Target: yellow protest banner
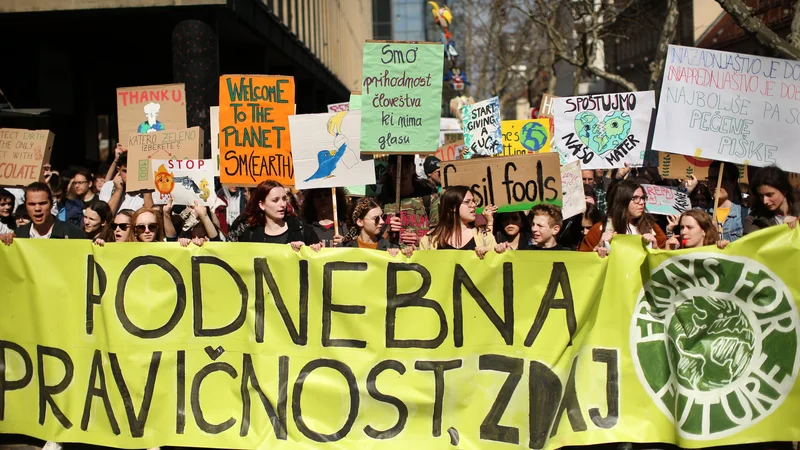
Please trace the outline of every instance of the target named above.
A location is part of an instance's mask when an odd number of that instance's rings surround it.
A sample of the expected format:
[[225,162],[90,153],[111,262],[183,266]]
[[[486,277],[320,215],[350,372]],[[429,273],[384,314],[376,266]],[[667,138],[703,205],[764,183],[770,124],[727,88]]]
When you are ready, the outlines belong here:
[[417,252],[411,258],[352,248],[294,252],[287,246],[213,243],[187,249],[174,244],[109,244],[100,248],[87,241],[18,240],[0,248],[0,433],[18,433],[59,442],[79,442],[122,448],[146,448],[160,445],[223,448],[322,448],[335,441],[337,448],[509,448],[509,444],[535,449],[614,442],[663,442],[691,448],[764,441],[800,440],[798,389],[798,285],[796,267],[784,262],[799,260],[800,233],[782,225],[733,242],[724,252],[715,248],[669,252],[644,250],[641,237],[616,235],[609,259],[588,253],[520,251],[478,259],[474,252],[446,251]]

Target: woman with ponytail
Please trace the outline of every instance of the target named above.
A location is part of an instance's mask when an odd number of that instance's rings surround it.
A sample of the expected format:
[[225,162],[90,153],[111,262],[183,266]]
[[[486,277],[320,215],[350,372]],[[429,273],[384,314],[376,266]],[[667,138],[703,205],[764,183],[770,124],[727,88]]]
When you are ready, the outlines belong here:
[[[398,252],[399,248],[392,248],[392,244],[381,236],[386,224],[383,215],[383,211],[374,198],[364,197],[354,203],[348,218],[348,231],[343,240],[342,247],[369,249],[387,251],[394,257]],[[400,218],[392,218],[390,229],[394,232],[400,231]],[[408,246],[408,250],[404,252],[409,256],[413,248]]]

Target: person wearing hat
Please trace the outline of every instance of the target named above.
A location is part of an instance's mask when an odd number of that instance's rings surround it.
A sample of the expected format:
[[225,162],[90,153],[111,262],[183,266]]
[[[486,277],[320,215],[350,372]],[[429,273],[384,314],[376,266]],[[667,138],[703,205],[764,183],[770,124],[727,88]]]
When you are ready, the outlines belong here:
[[435,187],[441,195],[442,189],[440,163],[441,163],[440,159],[434,156],[427,156],[424,161],[423,166],[428,182]]

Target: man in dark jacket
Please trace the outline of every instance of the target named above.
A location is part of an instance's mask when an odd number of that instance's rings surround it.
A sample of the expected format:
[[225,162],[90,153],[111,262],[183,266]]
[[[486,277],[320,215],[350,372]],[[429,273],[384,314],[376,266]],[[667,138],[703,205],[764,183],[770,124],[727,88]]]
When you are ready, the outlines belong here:
[[9,246],[15,238],[66,239],[85,239],[85,234],[82,230],[72,225],[59,220],[52,215],[53,197],[49,188],[45,183],[33,182],[25,189],[25,205],[31,221],[30,223],[16,229],[14,233],[0,235],[0,241]]

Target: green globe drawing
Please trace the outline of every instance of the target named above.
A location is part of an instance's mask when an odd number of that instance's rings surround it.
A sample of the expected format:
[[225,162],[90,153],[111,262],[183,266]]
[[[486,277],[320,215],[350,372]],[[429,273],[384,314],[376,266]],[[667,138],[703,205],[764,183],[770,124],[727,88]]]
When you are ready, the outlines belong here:
[[679,303],[668,327],[669,352],[675,368],[677,380],[683,387],[697,391],[708,391],[729,385],[745,373],[754,351],[755,341],[753,329],[741,309],[733,301],[703,296]]
[[548,138],[548,131],[540,122],[529,122],[523,126],[520,132],[520,144],[529,152],[535,153],[540,151],[547,144]]

